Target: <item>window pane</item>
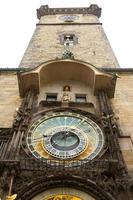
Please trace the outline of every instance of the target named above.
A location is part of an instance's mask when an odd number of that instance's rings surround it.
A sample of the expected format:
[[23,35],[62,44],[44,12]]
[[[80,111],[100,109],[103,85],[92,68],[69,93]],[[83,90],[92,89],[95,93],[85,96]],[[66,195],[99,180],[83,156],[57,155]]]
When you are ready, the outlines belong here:
[[76,102],[81,102],[79,103],[83,102],[86,102],[86,95],[84,94],[76,94],[75,97]]
[[57,101],[57,94],[47,94],[46,99],[46,101]]

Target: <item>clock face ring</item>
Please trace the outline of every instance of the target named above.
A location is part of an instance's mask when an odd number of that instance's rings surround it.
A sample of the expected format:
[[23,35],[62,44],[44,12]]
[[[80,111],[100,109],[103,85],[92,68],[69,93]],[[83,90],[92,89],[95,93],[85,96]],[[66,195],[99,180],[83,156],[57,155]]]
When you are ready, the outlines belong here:
[[81,160],[86,162],[95,158],[101,151],[104,145],[104,136],[103,132],[99,126],[91,119],[79,114],[68,112],[57,112],[42,117],[35,121],[30,127],[27,136],[27,144],[30,151],[37,159],[41,159],[45,161],[46,159],[50,160],[54,160],[54,162],[58,162],[58,160],[65,160],[69,162],[69,164],[74,161]]

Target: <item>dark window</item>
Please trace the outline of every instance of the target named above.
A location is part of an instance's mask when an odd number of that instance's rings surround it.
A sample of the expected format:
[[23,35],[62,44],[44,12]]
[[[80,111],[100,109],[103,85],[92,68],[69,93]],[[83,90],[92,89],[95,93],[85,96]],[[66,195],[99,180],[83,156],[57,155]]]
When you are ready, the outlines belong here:
[[57,94],[55,93],[50,93],[46,95],[46,101],[57,101]]
[[76,34],[64,34],[60,35],[60,43],[63,45],[68,46],[72,45],[70,46],[77,44],[78,42],[78,38],[74,35]]
[[69,41],[73,42],[74,40],[74,35],[64,35],[64,42]]
[[80,103],[85,102],[87,102],[86,95],[87,94],[76,94],[75,97],[75,101]]
[[74,44],[74,35],[64,35],[64,45],[67,46],[73,46]]

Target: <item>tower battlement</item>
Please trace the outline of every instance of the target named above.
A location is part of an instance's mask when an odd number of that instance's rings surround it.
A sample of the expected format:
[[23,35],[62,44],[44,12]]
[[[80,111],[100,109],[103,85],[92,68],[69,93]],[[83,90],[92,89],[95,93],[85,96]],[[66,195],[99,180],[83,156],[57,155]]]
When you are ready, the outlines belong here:
[[91,14],[97,16],[99,19],[101,15],[101,10],[102,10],[99,6],[95,4],[91,4],[90,7],[76,8],[49,8],[49,6],[47,5],[42,6],[38,9],[37,10],[37,17],[39,20],[42,16],[46,15],[67,14]]

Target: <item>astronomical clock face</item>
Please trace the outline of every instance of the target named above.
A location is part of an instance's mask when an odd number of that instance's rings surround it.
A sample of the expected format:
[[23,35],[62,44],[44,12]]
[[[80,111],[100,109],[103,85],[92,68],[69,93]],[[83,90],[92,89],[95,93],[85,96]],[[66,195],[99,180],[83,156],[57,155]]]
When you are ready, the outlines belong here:
[[85,192],[82,191],[77,189],[64,187],[60,188],[62,187],[59,187],[55,188],[49,189],[39,194],[33,198],[31,199],[34,200],[39,200],[37,199],[42,200],[95,200],[95,199]]
[[99,154],[103,147],[104,143],[104,138],[103,133],[99,126],[95,122],[90,119],[78,114],[66,112],[62,112],[60,113],[56,113],[42,117],[32,124],[29,130],[27,138],[27,143],[30,150],[33,155],[37,158],[43,160],[49,159],[58,161],[61,160],[67,160],[70,164],[72,160],[84,160],[85,162],[93,159]]

